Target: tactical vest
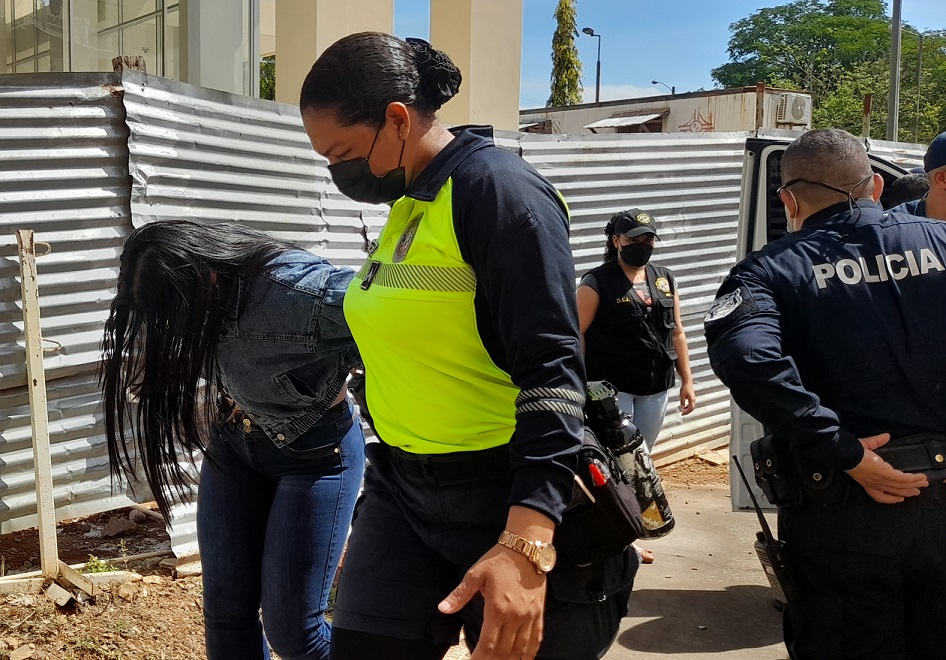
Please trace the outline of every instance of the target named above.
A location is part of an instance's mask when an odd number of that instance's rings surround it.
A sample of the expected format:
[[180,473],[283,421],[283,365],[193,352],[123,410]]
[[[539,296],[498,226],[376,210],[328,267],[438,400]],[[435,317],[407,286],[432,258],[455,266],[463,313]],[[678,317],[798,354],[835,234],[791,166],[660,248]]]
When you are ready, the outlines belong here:
[[387,443],[413,453],[430,454],[486,449],[510,442],[515,426],[516,396],[520,393],[508,374],[493,363],[478,334],[474,306],[477,276],[461,256],[453,219],[452,178],[448,180],[431,203],[404,196],[393,204],[388,220],[375,243],[369,249],[369,257],[348,288],[345,301],[345,316],[365,362],[367,402],[377,434]]
[[600,299],[595,319],[585,333],[586,365],[589,380],[606,379],[621,391],[643,396],[666,391],[674,385],[674,364],[677,358],[672,336],[675,327],[674,308],[674,281],[668,269],[654,264],[645,265],[646,280],[652,297],[650,308],[635,294],[631,283],[616,262],[609,262],[593,270]]

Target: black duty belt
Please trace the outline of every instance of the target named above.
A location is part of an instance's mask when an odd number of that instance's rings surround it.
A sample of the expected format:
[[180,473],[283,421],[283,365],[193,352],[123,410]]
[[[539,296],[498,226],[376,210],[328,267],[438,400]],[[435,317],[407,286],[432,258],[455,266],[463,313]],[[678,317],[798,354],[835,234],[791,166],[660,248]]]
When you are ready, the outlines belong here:
[[413,479],[422,480],[427,484],[441,487],[507,479],[510,467],[510,461],[507,444],[484,450],[448,453],[444,454],[414,454],[385,444],[392,463],[397,465],[406,476]]
[[946,437],[942,436],[933,437],[927,436],[913,436],[897,439],[894,446],[886,445],[875,450],[878,456],[898,470],[905,472],[925,472],[946,470]]

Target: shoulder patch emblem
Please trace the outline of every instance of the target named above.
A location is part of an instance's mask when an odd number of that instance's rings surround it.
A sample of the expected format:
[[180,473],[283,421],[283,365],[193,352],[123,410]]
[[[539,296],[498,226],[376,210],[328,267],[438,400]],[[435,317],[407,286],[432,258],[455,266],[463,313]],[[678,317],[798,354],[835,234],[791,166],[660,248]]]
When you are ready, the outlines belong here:
[[706,314],[704,318],[704,323],[715,321],[726,317],[733,313],[743,302],[742,294],[739,288],[732,292],[721,297],[715,300],[712,306]]
[[670,289],[670,285],[668,279],[664,277],[660,277],[656,279],[654,284],[657,289],[662,292],[665,296],[670,297],[673,295]]
[[401,262],[405,259],[410,248],[417,233],[418,228],[423,216],[419,215],[411,220],[403,232],[395,249],[392,259],[393,264]]

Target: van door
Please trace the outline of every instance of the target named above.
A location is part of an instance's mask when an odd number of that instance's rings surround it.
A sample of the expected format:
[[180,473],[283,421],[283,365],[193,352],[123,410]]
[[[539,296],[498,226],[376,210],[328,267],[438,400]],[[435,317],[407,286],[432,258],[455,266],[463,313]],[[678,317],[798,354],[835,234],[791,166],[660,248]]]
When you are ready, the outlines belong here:
[[[777,193],[780,184],[780,165],[782,156],[789,144],[788,140],[750,138],[746,143],[740,204],[737,246],[737,260],[743,259],[748,253],[784,236],[787,224],[783,205]],[[730,453],[738,458],[743,469],[749,477],[753,492],[764,509],[774,510],[752,479],[753,469],[749,451],[749,443],[765,434],[762,424],[740,409],[735,403],[731,401],[731,428]],[[752,509],[750,497],[734,466],[730,466],[731,502],[734,511]],[[883,176],[886,186],[907,172],[903,168],[870,154],[872,169]],[[886,206],[883,194],[880,201]]]

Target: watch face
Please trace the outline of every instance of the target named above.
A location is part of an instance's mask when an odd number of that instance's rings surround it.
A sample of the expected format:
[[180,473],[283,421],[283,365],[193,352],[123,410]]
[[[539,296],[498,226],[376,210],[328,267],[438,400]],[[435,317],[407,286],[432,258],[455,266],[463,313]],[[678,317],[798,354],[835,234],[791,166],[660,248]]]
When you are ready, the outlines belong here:
[[556,552],[553,546],[549,544],[542,544],[537,547],[535,555],[536,565],[542,572],[546,573],[550,571],[554,568],[556,561]]

